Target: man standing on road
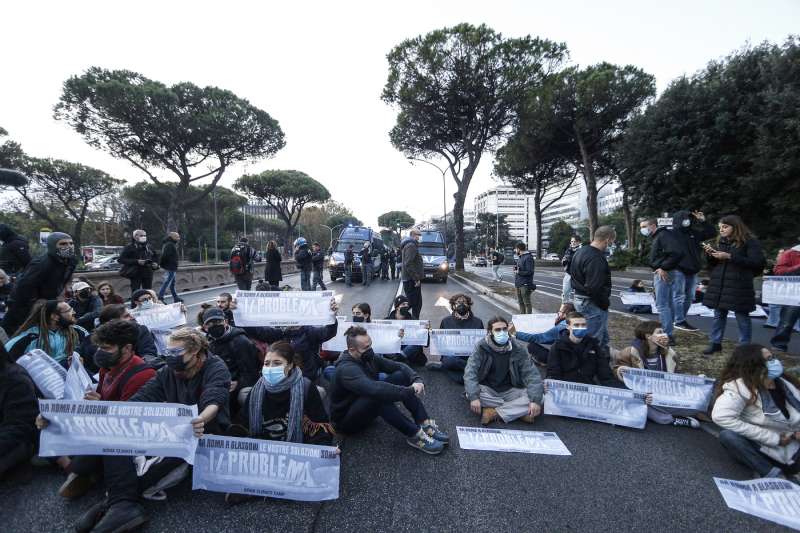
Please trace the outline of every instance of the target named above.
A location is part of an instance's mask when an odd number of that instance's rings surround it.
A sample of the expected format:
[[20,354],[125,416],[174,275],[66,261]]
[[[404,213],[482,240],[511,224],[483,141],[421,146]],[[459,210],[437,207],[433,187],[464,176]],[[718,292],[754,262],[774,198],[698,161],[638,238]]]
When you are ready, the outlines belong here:
[[131,294],[140,288],[147,289],[152,289],[153,271],[158,268],[158,264],[156,260],[156,254],[147,242],[147,234],[145,230],[137,229],[133,233],[131,242],[125,246],[120,254],[118,261],[123,265],[119,272],[121,276],[129,279],[131,284]]
[[564,267],[565,274],[562,283],[562,303],[572,302],[572,294],[571,277],[569,273],[570,264],[574,255],[581,246],[581,239],[579,235],[575,235],[570,238],[570,243],[563,255],[561,263]]
[[616,238],[615,230],[610,226],[601,226],[596,229],[590,245],[581,247],[573,256],[570,266],[571,283],[575,292],[575,309],[586,318],[588,335],[598,340],[600,346],[608,354],[609,339],[608,328],[608,312],[612,285],[610,268],[605,256],[606,251]]
[[697,274],[701,270],[705,253],[702,247],[703,241],[715,237],[717,232],[715,227],[706,221],[704,213],[699,211],[690,212],[685,210],[676,212],[673,216],[673,228],[672,232],[679,244],[683,253],[683,257],[674,273],[676,277],[676,285],[679,292],[675,294],[674,307],[674,320],[676,328],[688,331],[696,331],[697,328],[688,323],[686,319],[687,313],[694,299],[697,282]]
[[302,237],[298,237],[294,243],[294,256],[297,266],[300,271],[301,283],[301,290],[306,291],[311,291],[311,275],[313,264],[312,255],[308,248],[308,244],[306,239]]
[[492,271],[495,281],[502,282],[502,277],[499,271],[500,267],[503,263],[505,258],[503,254],[502,254],[493,247],[490,247],[489,251],[492,267]]
[[322,291],[327,290],[323,280],[323,276],[325,255],[319,243],[315,242],[312,246],[312,263],[313,271],[312,286],[311,290],[316,290],[318,284]]
[[250,290],[252,285],[253,273],[253,264],[255,256],[255,251],[249,246],[247,236],[242,236],[231,252],[229,264],[229,268],[234,277],[239,290]]
[[160,260],[160,266],[164,269],[165,273],[158,295],[159,300],[163,301],[167,288],[172,292],[173,303],[182,302],[175,290],[175,280],[178,267],[178,257],[177,244],[180,240],[180,235],[176,232],[169,232],[164,240]]
[[369,287],[374,276],[373,261],[372,263],[373,257],[369,242],[365,242],[362,249],[359,253],[361,262],[362,276],[362,284],[367,287]]
[[391,274],[391,278],[392,280],[396,279],[396,270],[397,254],[395,249],[393,246],[389,248],[388,257],[388,261]]
[[346,286],[348,287],[352,287],[352,275],[353,271],[355,254],[353,245],[349,244],[347,249],[344,253],[344,271]]
[[640,224],[640,231],[643,236],[652,238],[651,250],[649,259],[649,263],[654,273],[653,278],[653,283],[655,291],[655,300],[663,330],[669,336],[671,346],[675,345],[673,334],[678,307],[683,314],[684,297],[683,276],[677,274],[677,268],[684,256],[681,245],[670,229],[658,226],[656,219],[643,219]]
[[410,236],[403,240],[401,244],[401,253],[402,263],[401,276],[404,292],[409,301],[411,310],[415,319],[419,319],[420,313],[422,306],[422,297],[421,282],[424,276],[423,264],[423,260],[418,250],[418,243],[421,237],[421,232],[416,228],[411,230]]
[[533,280],[535,267],[532,253],[526,250],[525,244],[521,242],[515,246],[518,256],[515,268],[515,285],[521,314],[528,314],[532,313],[532,294],[536,287]]

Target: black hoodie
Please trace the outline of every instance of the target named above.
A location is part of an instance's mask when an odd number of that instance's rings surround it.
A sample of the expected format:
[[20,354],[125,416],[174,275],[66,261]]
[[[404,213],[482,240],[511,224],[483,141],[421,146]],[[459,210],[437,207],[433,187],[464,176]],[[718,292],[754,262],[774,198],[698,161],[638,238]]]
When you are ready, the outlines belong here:
[[653,236],[649,261],[650,265],[653,270],[661,269],[665,271],[670,271],[676,268],[683,257],[683,253],[681,247],[672,230],[659,226]]
[[31,257],[28,242],[17,234],[8,226],[4,224],[0,224],[0,240],[4,242],[0,248],[0,268],[10,275],[23,271],[31,261]]
[[237,381],[237,389],[253,386],[259,377],[260,365],[257,348],[241,328],[231,327],[223,336],[218,339],[209,338],[210,350],[224,361],[230,372],[232,381]]
[[[686,274],[693,275],[702,269],[705,253],[702,248],[702,242],[715,237],[717,232],[711,223],[698,221],[689,211],[683,210],[673,214],[673,233],[683,254],[677,268]],[[691,222],[687,228],[683,226],[684,219]]]
[[168,271],[174,272],[178,270],[178,254],[175,241],[168,235],[163,239],[163,243],[160,260],[160,266]]

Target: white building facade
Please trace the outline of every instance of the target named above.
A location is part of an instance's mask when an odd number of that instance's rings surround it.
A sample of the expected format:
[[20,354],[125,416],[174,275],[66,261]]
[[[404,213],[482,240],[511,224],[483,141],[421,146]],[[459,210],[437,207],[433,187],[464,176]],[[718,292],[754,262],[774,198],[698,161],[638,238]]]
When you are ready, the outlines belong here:
[[530,247],[530,236],[529,232],[530,222],[528,203],[528,195],[520,190],[510,186],[500,185],[479,194],[474,200],[474,218],[483,213],[488,213],[498,215],[505,215],[509,228],[509,234],[514,241],[523,241]]

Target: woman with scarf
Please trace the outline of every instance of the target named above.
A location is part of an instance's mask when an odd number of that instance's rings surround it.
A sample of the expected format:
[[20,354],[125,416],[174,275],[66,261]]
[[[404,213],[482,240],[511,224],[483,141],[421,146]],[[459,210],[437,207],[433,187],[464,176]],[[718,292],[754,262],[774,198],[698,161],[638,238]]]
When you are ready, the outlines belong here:
[[798,464],[796,460],[800,446],[800,381],[788,374],[784,374],[782,363],[766,348],[757,344],[749,344],[736,347],[718,379],[715,404],[712,413],[712,420],[722,428],[719,437],[720,442],[733,458],[754,470],[759,477],[782,477],[798,473]]
[[[669,347],[669,338],[658,321],[644,321],[637,324],[634,333],[635,337],[631,345],[622,350],[615,355],[612,365],[613,373],[617,379],[624,382],[624,373],[629,369],[634,368],[674,373],[677,366],[678,359],[674,350]],[[700,427],[699,421],[689,415],[696,413],[690,411],[654,406],[650,405],[653,396],[648,395],[648,419],[657,424],[691,427],[696,429]]]

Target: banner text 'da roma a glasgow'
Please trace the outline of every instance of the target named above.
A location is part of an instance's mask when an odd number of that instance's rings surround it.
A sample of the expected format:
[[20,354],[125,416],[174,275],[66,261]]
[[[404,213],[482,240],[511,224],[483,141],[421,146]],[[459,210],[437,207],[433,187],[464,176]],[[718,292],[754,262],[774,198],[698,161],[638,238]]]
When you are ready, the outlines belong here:
[[553,455],[572,455],[557,435],[551,432],[542,432],[484,428],[466,427],[456,426],[460,449],[508,452],[514,452]]
[[318,501],[336,499],[339,494],[340,461],[335,447],[309,445],[284,442],[208,435],[201,438],[197,450],[193,472],[193,488],[218,492],[245,494],[303,501]]
[[477,343],[486,336],[486,331],[481,329],[459,329],[455,330],[443,329],[435,329],[430,331],[430,354],[442,356],[456,356],[467,357],[472,354]]
[[107,455],[177,457],[192,463],[197,442],[190,420],[197,417],[197,406],[165,403],[91,401],[40,400],[40,412],[50,423],[40,434],[40,456]]
[[628,368],[623,374],[623,379],[626,386],[633,391],[644,394],[653,393],[653,405],[672,408],[691,409],[703,412],[707,409],[712,396],[715,380],[703,377],[640,369]]
[[800,486],[796,485],[788,480],[776,478],[763,478],[744,481],[729,480],[715,477],[714,481],[728,507],[749,514],[795,529],[800,531]]
[[320,326],[335,323],[335,313],[331,308],[331,301],[334,296],[333,291],[321,291],[317,292],[305,291],[274,292],[266,291],[237,291],[235,296],[236,300],[236,307],[233,311],[235,323],[240,327],[265,326],[298,326],[303,325]]
[[637,393],[630,390],[553,380],[545,380],[547,390],[544,400],[544,414],[589,420],[639,429],[643,429],[646,423],[647,409],[644,399],[644,394]]

